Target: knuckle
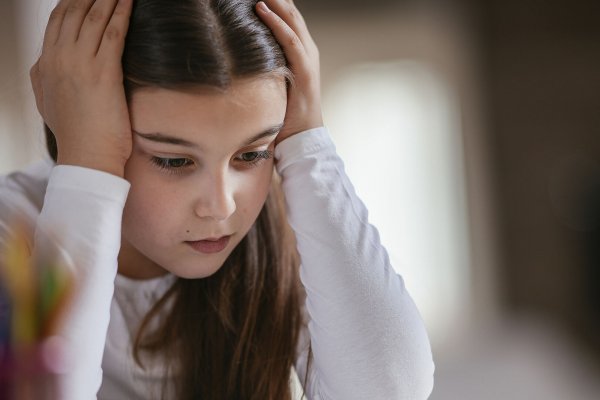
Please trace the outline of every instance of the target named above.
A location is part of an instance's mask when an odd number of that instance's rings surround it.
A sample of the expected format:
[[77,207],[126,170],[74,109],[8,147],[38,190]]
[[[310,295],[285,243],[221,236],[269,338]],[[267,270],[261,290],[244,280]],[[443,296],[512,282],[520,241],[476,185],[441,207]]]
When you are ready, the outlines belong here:
[[114,10],[113,13],[113,15],[118,17],[127,15],[126,14],[126,9],[124,5],[120,2]]
[[288,41],[289,46],[290,46],[293,48],[300,48],[301,46],[302,45],[300,40],[295,34],[291,33],[290,34]]
[[68,13],[79,12],[87,9],[87,2],[83,0],[77,0],[68,5],[66,11]]
[[290,19],[291,17],[292,21],[293,19],[297,19],[299,17],[298,12],[298,10],[294,7],[293,6],[288,8],[287,13]]
[[58,6],[54,8],[50,14],[49,18],[49,22],[52,22],[58,19],[62,19],[65,13],[65,11],[64,7],[63,7]]
[[104,34],[105,38],[110,41],[115,41],[120,40],[123,36],[123,35],[120,29],[114,26],[108,26]]
[[97,9],[92,9],[87,15],[86,17],[87,21],[88,21],[92,23],[97,23],[102,22],[105,18],[105,16],[103,12]]

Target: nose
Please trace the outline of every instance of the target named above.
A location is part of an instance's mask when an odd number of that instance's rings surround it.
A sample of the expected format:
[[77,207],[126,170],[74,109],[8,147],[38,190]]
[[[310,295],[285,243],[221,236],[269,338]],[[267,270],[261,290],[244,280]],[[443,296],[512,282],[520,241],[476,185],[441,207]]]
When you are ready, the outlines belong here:
[[235,188],[225,172],[221,172],[213,175],[206,174],[204,181],[200,186],[199,194],[194,207],[195,214],[201,218],[211,218],[217,220],[225,220],[231,216],[236,210],[236,205],[234,197]]

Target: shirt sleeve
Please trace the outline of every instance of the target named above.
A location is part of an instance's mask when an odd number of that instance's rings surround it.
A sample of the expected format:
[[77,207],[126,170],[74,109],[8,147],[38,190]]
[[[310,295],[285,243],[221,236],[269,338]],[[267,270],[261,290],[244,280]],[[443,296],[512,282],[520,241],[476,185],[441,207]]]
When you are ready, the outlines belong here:
[[130,185],[126,180],[104,172],[82,167],[61,165],[54,167],[50,175],[42,209],[36,223],[34,237],[35,251],[50,245],[59,249],[75,270],[77,283],[75,296],[59,333],[65,339],[69,369],[61,378],[61,399],[72,400],[95,399],[102,381],[101,365],[110,315],[110,308],[114,287],[120,243],[122,213]]
[[[433,388],[434,365],[429,340],[423,321],[400,276],[391,267],[386,249],[381,245],[377,229],[369,223],[367,209],[357,196],[325,127],[320,127],[297,134],[281,142],[276,148],[277,169],[281,176],[287,204],[289,222],[295,232],[301,260],[300,277],[307,293],[308,334],[314,356],[305,393],[309,399],[407,399],[416,400],[428,398]],[[295,367],[302,383],[304,381],[307,352],[305,347],[297,358]]]

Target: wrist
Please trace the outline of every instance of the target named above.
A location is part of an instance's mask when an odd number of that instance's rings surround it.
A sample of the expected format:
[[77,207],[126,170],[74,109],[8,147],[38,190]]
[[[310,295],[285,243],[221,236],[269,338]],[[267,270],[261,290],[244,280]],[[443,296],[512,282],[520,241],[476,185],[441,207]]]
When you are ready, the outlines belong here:
[[109,173],[122,178],[124,177],[124,171],[125,161],[103,157],[98,158],[84,157],[75,157],[67,155],[62,156],[59,152],[57,159],[57,165],[71,165],[98,170]]

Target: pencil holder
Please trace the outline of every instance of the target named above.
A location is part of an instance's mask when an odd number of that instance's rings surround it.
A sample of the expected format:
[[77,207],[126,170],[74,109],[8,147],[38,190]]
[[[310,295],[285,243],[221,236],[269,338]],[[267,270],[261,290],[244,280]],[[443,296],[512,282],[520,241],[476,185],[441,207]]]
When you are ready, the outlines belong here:
[[39,242],[34,255],[31,237],[27,235],[26,223],[22,221],[14,224],[12,235],[4,239],[0,251],[0,400],[60,400],[59,386],[60,374],[64,369],[64,342],[58,334],[65,313],[73,292],[74,278],[72,272],[60,256],[60,247],[50,245],[56,242],[50,237],[45,247]]
[[36,343],[16,349],[3,349],[0,355],[0,399],[7,400],[60,400],[59,379],[61,371],[61,352],[60,339],[51,336],[40,343]]

